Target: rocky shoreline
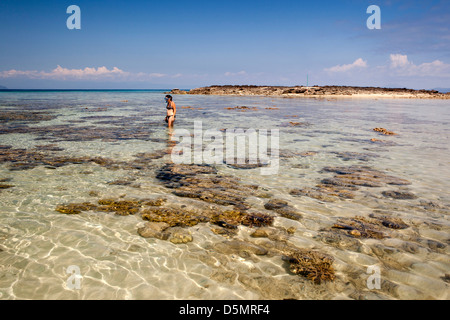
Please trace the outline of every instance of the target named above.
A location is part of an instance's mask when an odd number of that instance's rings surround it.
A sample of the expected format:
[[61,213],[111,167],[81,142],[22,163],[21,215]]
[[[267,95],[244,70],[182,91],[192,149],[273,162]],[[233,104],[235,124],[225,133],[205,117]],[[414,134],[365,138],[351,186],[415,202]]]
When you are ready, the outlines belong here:
[[310,87],[302,86],[264,86],[242,85],[221,85],[223,86],[213,85],[215,86],[204,87],[192,89],[188,91],[177,89],[173,89],[168,93],[173,94],[214,95],[262,96],[300,97],[327,98],[399,98],[422,99],[450,99],[450,93],[444,93],[434,90],[418,90],[403,88],[356,87],[348,86],[314,86]]

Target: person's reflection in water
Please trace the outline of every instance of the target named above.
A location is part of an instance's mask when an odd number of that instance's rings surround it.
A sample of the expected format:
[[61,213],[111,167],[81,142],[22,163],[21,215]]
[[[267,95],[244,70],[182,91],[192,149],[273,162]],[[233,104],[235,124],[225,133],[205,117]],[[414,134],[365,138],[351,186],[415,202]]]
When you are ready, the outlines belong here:
[[167,143],[167,147],[166,154],[168,154],[170,156],[170,160],[168,160],[168,163],[172,163],[172,159],[171,157],[173,150],[174,146],[178,143],[176,142],[178,141],[174,140],[174,131],[173,127],[169,126],[168,129]]

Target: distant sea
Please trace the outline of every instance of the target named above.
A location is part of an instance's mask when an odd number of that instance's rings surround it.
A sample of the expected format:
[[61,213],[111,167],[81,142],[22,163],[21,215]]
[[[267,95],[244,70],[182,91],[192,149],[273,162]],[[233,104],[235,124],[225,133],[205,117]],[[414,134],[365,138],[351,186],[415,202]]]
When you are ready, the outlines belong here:
[[[8,92],[167,92],[173,89],[11,89],[4,87],[0,86],[0,90]],[[184,90],[186,89],[181,89]]]
[[450,88],[437,88],[433,89],[436,90],[442,93],[446,93],[450,92]]

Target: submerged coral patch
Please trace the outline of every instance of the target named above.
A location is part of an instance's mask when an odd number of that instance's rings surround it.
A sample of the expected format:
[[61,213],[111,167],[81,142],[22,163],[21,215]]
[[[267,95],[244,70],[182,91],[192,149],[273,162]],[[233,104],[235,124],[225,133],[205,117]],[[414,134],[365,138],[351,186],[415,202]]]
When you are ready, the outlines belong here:
[[247,213],[243,211],[235,210],[225,210],[227,211],[220,212],[212,217],[210,222],[224,228],[229,229],[236,229],[240,225],[251,227],[259,227],[271,225],[273,224],[274,219],[272,216],[260,213]]
[[280,216],[288,219],[295,220],[300,220],[302,219],[302,215],[286,201],[281,199],[271,199],[264,205],[265,209],[274,211]]
[[340,230],[351,236],[359,238],[369,238],[382,239],[388,237],[388,236],[383,229],[385,228],[398,230],[401,229],[405,229],[409,227],[402,219],[396,217],[392,217],[387,215],[373,213],[369,215],[369,218],[361,217],[360,216],[351,218],[339,218],[337,222],[331,227]]
[[151,153],[137,154],[133,160],[129,161],[120,161],[98,156],[73,156],[62,154],[63,149],[54,144],[37,146],[31,149],[17,148],[13,148],[10,146],[0,146],[0,162],[9,163],[9,168],[11,171],[32,169],[39,166],[44,166],[52,169],[68,165],[77,164],[96,164],[109,169],[115,170],[120,169],[135,169],[139,170],[152,168],[152,160],[161,158],[166,154],[164,150],[155,151]]
[[382,186],[386,184],[391,185],[410,185],[412,182],[393,176],[389,175],[379,170],[370,167],[364,166],[351,166],[347,167],[327,167],[323,168],[323,171],[328,172],[333,172],[337,174],[334,178],[337,183],[341,183],[345,185],[366,186],[371,187],[375,187]]
[[94,163],[104,166],[110,166],[114,164],[112,160],[100,157],[78,157],[64,156],[52,153],[48,151],[47,152],[41,151],[43,149],[30,149],[30,150],[19,148],[20,149],[9,148],[0,149],[0,162],[10,162],[9,170],[26,170],[34,168],[38,166],[42,166],[59,167],[71,164]]
[[332,227],[332,228],[341,230],[347,234],[356,238],[367,238],[382,239],[388,236],[382,232],[377,224],[373,223],[362,217],[355,217],[353,218],[340,218]]
[[322,172],[331,172],[335,173],[335,176],[322,179],[320,184],[313,188],[292,189],[290,192],[291,195],[299,196],[306,196],[324,201],[334,201],[339,198],[348,199],[353,199],[355,196],[355,192],[361,187],[368,187],[373,188],[382,187],[388,185],[408,185],[412,183],[410,181],[389,175],[388,175],[381,171],[365,166],[357,166],[353,165],[346,167],[327,167],[323,168]]
[[366,162],[371,160],[374,158],[378,158],[379,156],[378,154],[370,153],[349,152],[347,152],[349,151],[345,152],[332,152],[334,155],[335,153],[338,158],[340,158],[344,161],[346,161],[357,160]]
[[174,194],[180,197],[185,197],[198,199],[207,202],[225,206],[233,206],[240,210],[246,210],[250,207],[246,202],[246,198],[251,195],[259,195],[258,186],[242,184],[239,179],[229,176],[222,176],[217,174],[217,169],[211,166],[204,165],[167,164],[160,168],[157,172],[156,178],[160,180],[166,187],[172,189]]
[[241,106],[237,106],[235,107],[225,107],[225,109],[230,110],[237,110],[241,112],[250,111],[250,110],[252,111],[256,111],[259,109],[256,107]]
[[94,210],[98,207],[97,206],[87,202],[83,203],[74,203],[62,205],[58,205],[55,210],[58,212],[66,214],[79,214],[83,211],[87,211]]
[[[17,133],[24,133],[36,135],[36,140],[50,140],[54,142],[63,141],[87,141],[100,140],[107,141],[130,140],[140,140],[151,141],[153,130],[149,128],[158,124],[154,123],[147,123],[144,125],[139,122],[142,118],[136,117],[96,116],[84,117],[80,119],[73,119],[67,124],[40,126],[31,126],[33,124],[54,119],[58,116],[56,115],[44,112],[24,112],[8,111],[4,112],[0,112],[0,123],[6,124],[0,130],[0,134]],[[77,126],[72,124],[96,119],[104,121],[98,121],[99,126],[88,125],[82,126]]]
[[335,278],[335,272],[332,265],[334,260],[331,256],[316,251],[299,249],[295,249],[282,258],[290,263],[289,268],[292,273],[304,276],[316,284],[320,284],[327,281],[333,281]]
[[[289,193],[294,196],[307,196],[322,201],[333,202],[339,199],[354,199],[356,195],[356,191],[361,187],[366,187],[373,188],[382,187],[388,185],[410,185],[410,181],[389,175],[381,171],[365,166],[359,166],[354,165],[346,167],[324,167],[321,172],[334,172],[335,176],[322,179],[321,183],[312,188],[308,187],[291,189]],[[394,197],[397,193],[390,192],[383,195]],[[408,194],[399,194],[399,196],[408,196]]]
[[136,201],[138,200],[124,200],[104,199],[100,199],[98,202],[99,205],[96,210],[108,212],[113,212],[118,215],[131,215],[135,214],[141,210],[143,204],[142,200]]
[[312,188],[308,188],[292,189],[289,193],[294,196],[307,196],[321,201],[332,202],[336,201],[338,198],[347,199],[353,199],[355,196],[353,192],[347,188],[340,186],[332,185],[328,185],[324,183]]
[[167,224],[171,227],[179,226],[182,227],[194,226],[201,222],[207,222],[211,219],[205,216],[199,216],[187,211],[180,209],[155,207],[147,209],[142,212],[142,218],[147,221],[154,222],[163,222]]
[[[113,212],[118,215],[132,215],[137,213],[147,206],[152,206],[155,204],[160,204],[165,202],[165,198],[160,198],[151,200],[149,199],[134,200],[112,199],[99,199],[97,205],[89,202],[77,203],[73,203],[58,205],[55,210],[62,213],[71,214],[78,214],[84,211],[94,211]],[[92,196],[97,196],[97,193],[93,193]]]
[[223,163],[232,168],[237,169],[253,169],[263,167],[265,167],[269,165],[269,163],[270,162],[259,159],[255,160],[257,161],[252,161],[248,158],[242,159],[235,158],[231,160],[224,160],[224,162]]
[[383,190],[382,195],[389,198],[404,200],[413,199],[417,199],[417,196],[414,194],[410,192],[406,191],[400,191],[390,190],[388,191],[384,191]]
[[372,213],[369,216],[374,222],[382,225],[385,227],[392,229],[405,229],[409,227],[401,218],[394,217]]
[[47,112],[21,111],[0,111],[0,123],[16,122],[37,123],[43,121],[48,121],[56,118],[57,116],[53,114]]
[[271,225],[273,224],[274,218],[272,216],[260,213],[257,213],[253,214],[248,214],[244,216],[241,222],[243,225],[251,227],[261,227]]

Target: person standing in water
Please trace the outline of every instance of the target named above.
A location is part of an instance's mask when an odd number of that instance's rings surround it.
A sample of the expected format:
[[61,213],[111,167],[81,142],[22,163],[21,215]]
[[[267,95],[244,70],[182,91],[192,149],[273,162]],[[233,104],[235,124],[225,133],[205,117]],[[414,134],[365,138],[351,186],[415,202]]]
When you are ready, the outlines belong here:
[[167,115],[165,120],[168,124],[169,127],[172,127],[176,116],[176,106],[171,95],[166,95],[165,98],[165,102],[167,103],[166,107],[167,111]]

